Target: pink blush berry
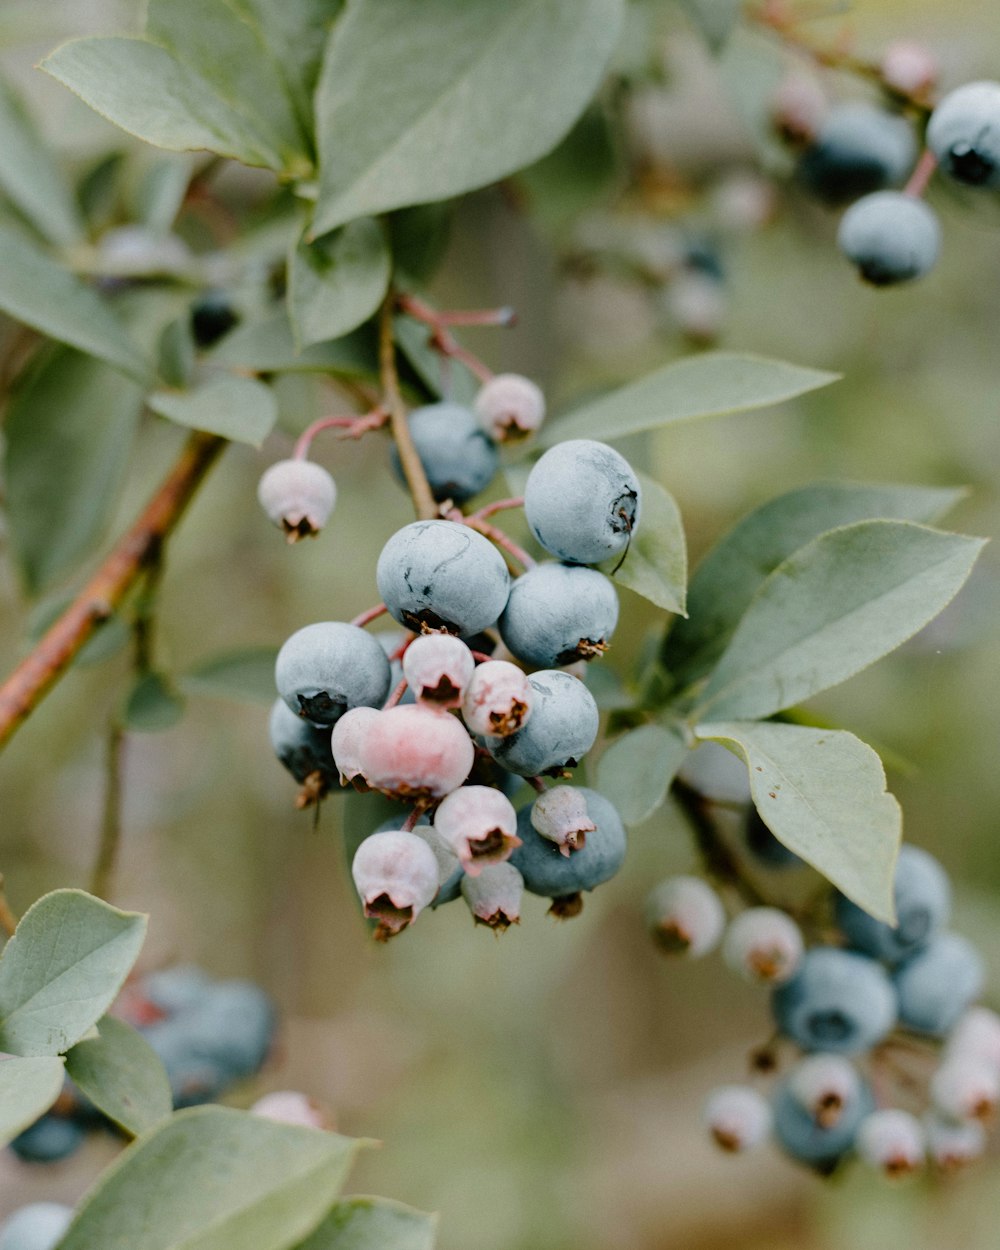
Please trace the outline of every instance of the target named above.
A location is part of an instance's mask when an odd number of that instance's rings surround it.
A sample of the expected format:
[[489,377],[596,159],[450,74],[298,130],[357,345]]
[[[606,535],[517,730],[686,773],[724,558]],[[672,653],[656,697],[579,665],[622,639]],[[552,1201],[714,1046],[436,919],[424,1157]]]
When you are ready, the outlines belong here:
[[474,407],[479,423],[484,432],[497,442],[513,441],[534,433],[542,423],[545,413],[544,395],[538,385],[522,375],[508,373],[496,375],[485,383],[476,396]]
[[880,66],[884,82],[891,88],[902,93],[920,98],[927,96],[936,84],[939,73],[939,65],[936,57],[926,46],[911,40],[902,39],[890,42],[884,53]]
[[397,799],[439,799],[458,787],[468,776],[474,761],[474,747],[467,732],[456,718],[431,711],[419,705],[402,705],[380,711],[370,726],[361,747],[361,771],[371,787]]
[[380,714],[379,710],[369,707],[359,707],[348,710],[337,722],[332,731],[331,747],[335,763],[339,771],[341,785],[353,784],[357,790],[367,790],[368,786],[362,770],[362,757],[363,745],[369,730]]
[[467,875],[462,878],[461,891],[476,923],[484,925],[499,933],[505,932],[512,924],[519,924],[521,903],[524,889],[523,878],[517,868],[506,862],[486,864],[477,875]]
[[385,941],[399,933],[416,919],[421,911],[433,901],[439,889],[438,864],[434,852],[425,840],[409,832],[389,831],[372,834],[360,844],[353,860],[352,873],[356,888],[364,904],[365,915],[377,921],[375,940]]
[[252,1114],[281,1123],[317,1129],[330,1130],[334,1127],[330,1116],[319,1104],[304,1094],[296,1091],[274,1091],[257,1100],[249,1109]]
[[292,459],[277,462],[264,471],[258,486],[258,500],[271,521],[283,529],[289,542],[295,542],[304,537],[316,535],[328,520],[336,500],[336,488],[333,478],[323,467],[311,461]]
[[434,820],[435,827],[446,844],[458,857],[466,874],[477,877],[484,865],[503,862],[522,841],[517,835],[517,815],[511,803],[501,791],[488,786],[470,785],[453,790],[438,807]]
[[475,662],[469,647],[458,638],[447,634],[428,634],[414,639],[404,653],[402,663],[403,673],[416,699],[420,702],[439,708],[457,708],[461,706],[464,695],[475,670]]
[[532,825],[539,834],[556,845],[565,857],[584,847],[587,833],[593,832],[597,827],[589,815],[584,795],[572,786],[561,786],[546,791],[535,800],[530,815]]
[[481,664],[476,668],[467,688],[461,712],[470,732],[487,736],[506,737],[522,729],[530,714],[534,693],[527,675],[514,664],[503,660],[490,660]]

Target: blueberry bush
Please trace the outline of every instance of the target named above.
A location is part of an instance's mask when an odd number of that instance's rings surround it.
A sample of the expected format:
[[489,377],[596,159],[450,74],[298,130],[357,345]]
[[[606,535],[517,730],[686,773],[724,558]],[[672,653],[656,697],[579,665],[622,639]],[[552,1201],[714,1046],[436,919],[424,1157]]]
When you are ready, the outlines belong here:
[[[832,413],[837,388],[867,386],[894,404],[892,368],[852,381],[849,351],[802,349],[836,285],[849,319],[910,298],[937,329],[951,237],[988,216],[1000,175],[1000,83],[941,69],[933,46],[906,36],[866,54],[802,0],[150,0],[116,32],[70,37],[41,56],[45,98],[70,121],[68,141],[22,92],[16,56],[0,92],[0,314],[6,556],[21,598],[19,654],[0,688],[0,743],[29,740],[51,765],[27,771],[40,804],[67,827],[84,771],[97,802],[97,838],[19,917],[0,892],[0,1128],[18,1167],[55,1167],[98,1139],[116,1148],[81,1199],[23,1203],[0,1228],[0,1249],[421,1250],[436,1244],[436,1217],[390,1199],[342,1194],[364,1138],[341,1135],[321,1098],[259,1085],[282,1050],[280,977],[230,975],[232,932],[258,932],[271,949],[286,933],[262,903],[291,853],[221,838],[222,851],[198,822],[239,824],[216,797],[240,795],[294,847],[318,834],[338,846],[340,900],[356,895],[356,913],[330,922],[353,960],[382,959],[426,995],[434,926],[541,927],[540,910],[561,922],[553,943],[593,941],[590,913],[632,873],[615,920],[679,965],[720,949],[726,969],[755,989],[771,1016],[737,1081],[700,1088],[706,1137],[731,1154],[771,1144],[815,1174],[943,1175],[984,1155],[1000,1097],[1000,1017],[989,1008],[982,934],[954,914],[950,876],[936,856],[908,841],[888,776],[908,785],[907,763],[868,707],[870,745],[848,728],[857,681],[839,703],[826,694],[890,655],[926,662],[985,541],[942,526],[981,463],[889,453],[916,481],[782,478],[781,439],[727,432],[700,464],[778,462],[778,490],[726,528],[697,516],[694,572],[678,501],[691,488],[670,461],[690,425],[748,429],[772,412]],[[151,862],[123,881],[131,825],[168,819],[148,806],[159,783],[160,802],[196,828],[206,858],[232,855],[191,919],[206,972],[165,943],[142,953],[148,915],[172,906]],[[89,673],[81,750],[103,753],[99,769],[74,764],[50,710]],[[36,878],[14,832],[28,799],[14,800],[1,855],[11,899],[30,902]],[[201,601],[174,595],[174,551],[226,569]],[[734,99],[740,143],[697,125],[705,83]],[[782,312],[776,291],[798,248],[824,277]],[[753,351],[726,330],[732,297],[755,290]],[[538,1229],[493,1236],[452,1226],[441,1244],[537,1245]],[[171,612],[185,617],[183,636],[208,654],[179,661],[169,639]],[[552,283],[577,292],[568,316],[536,295]],[[592,320],[589,337],[544,327],[544,317]],[[516,367],[490,366],[529,322]],[[779,221],[786,255],[752,251]],[[202,511],[204,481],[228,490],[224,503]],[[391,1065],[390,1028],[374,1047],[375,1064]],[[545,360],[559,351],[578,362],[560,374]],[[981,240],[974,273],[1000,254]],[[560,1225],[549,1244],[582,1244]],[[465,307],[486,289],[501,305]]]

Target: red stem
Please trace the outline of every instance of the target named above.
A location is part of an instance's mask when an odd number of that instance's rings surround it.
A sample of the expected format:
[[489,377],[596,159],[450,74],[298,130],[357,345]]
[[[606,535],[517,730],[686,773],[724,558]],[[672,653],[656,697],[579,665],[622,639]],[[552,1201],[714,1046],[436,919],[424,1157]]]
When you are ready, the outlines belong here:
[[319,419],[308,426],[297,439],[293,451],[293,459],[307,459],[311,444],[316,435],[325,429],[339,428],[345,431],[341,437],[352,438],[359,437],[369,430],[380,428],[389,420],[389,413],[380,406],[363,415],[335,415]]
[[366,610],[352,620],[350,624],[358,627],[363,628],[371,622],[387,612],[387,608],[385,604],[380,603]]
[[408,687],[408,682],[404,677],[392,692],[384,705],[385,709],[391,708],[399,704]]
[[488,504],[470,514],[469,519],[484,520],[501,511],[524,507],[524,496],[508,498]]
[[462,522],[488,538],[505,551],[526,570],[536,567],[535,559],[518,545],[503,531],[473,514],[462,518]]
[[937,161],[933,152],[929,149],[925,149],[920,158],[903,190],[903,194],[915,198],[922,197],[937,167]]

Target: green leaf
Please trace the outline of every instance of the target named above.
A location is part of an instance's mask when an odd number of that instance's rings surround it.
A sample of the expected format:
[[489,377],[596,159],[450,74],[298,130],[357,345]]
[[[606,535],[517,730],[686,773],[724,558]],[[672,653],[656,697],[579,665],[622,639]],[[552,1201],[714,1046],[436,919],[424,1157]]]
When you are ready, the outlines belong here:
[[288,315],[282,310],[266,320],[240,326],[226,336],[208,358],[212,363],[239,369],[250,369],[259,373],[282,372],[305,372],[336,373],[351,377],[376,376],[378,367],[374,336],[366,330],[360,330],[337,340],[308,347],[300,353],[296,348]]
[[836,381],[839,375],[754,356],[721,352],[706,352],[671,363],[542,427],[540,442],[545,446],[570,438],[614,438],[683,421],[730,414],[780,403]]
[[654,813],[664,802],[670,785],[687,752],[687,747],[679,735],[660,726],[651,724],[642,726],[621,736],[602,755],[598,764],[596,788],[613,803],[627,826],[639,825]]
[[421,0],[351,0],[330,39],[316,98],[320,185],[314,231],[321,234],[352,219],[407,205],[449,198],[497,180],[542,157],[566,134],[595,91],[616,42],[624,7],[621,0],[575,0],[574,4],[545,0],[461,0]]
[[158,346],[159,368],[160,375],[169,385],[182,388],[189,385],[196,365],[196,349],[192,332],[190,315],[169,321],[161,333]]
[[58,246],[70,246],[80,242],[84,234],[82,221],[72,192],[48,146],[42,139],[20,100],[8,84],[0,78],[0,151],[4,152],[0,166],[0,188],[38,230],[50,241]]
[[274,668],[278,648],[262,646],[227,652],[207,659],[187,672],[181,679],[184,689],[191,693],[222,697],[253,703],[272,704],[275,697]]
[[145,173],[137,189],[132,215],[156,235],[165,235],[170,231],[181,208],[194,170],[194,158],[186,155],[163,154],[156,159]]
[[98,1023],[98,1037],[81,1040],[66,1054],[66,1069],[69,1076],[92,1103],[115,1123],[133,1136],[154,1126],[171,1115],[173,1106],[170,1084],[162,1063],[148,1042],[131,1026],[111,1016],[105,1016]]
[[359,1143],[332,1133],[286,1125],[232,1109],[208,1106],[184,1110],[136,1141],[101,1176],[83,1201],[58,1250],[217,1250],[286,1250],[311,1232],[329,1210],[344,1181]]
[[741,0],[682,0],[682,6],[712,51],[717,52],[724,47],[735,26],[740,14]]
[[443,360],[441,354],[430,346],[430,332],[427,326],[407,316],[401,315],[394,318],[394,338],[399,351],[425,386],[434,394],[448,398],[459,404],[471,405],[478,391],[480,384],[459,362]]
[[142,388],[97,359],[69,349],[57,348],[44,354],[13,396],[6,418],[4,456],[7,516],[13,547],[27,593],[37,596],[89,555],[103,536],[116,508],[142,406]]
[[0,252],[4,257],[0,269],[0,310],[46,335],[105,361],[125,373],[141,381],[148,380],[150,370],[138,347],[132,341],[123,326],[96,293],[60,266],[23,234],[0,223]]
[[0,958],[0,1050],[19,1055],[57,1055],[75,1044],[102,1016],[119,991],[138,954],[145,936],[147,918],[142,914],[123,912],[79,890],[61,889],[43,896],[26,912]]
[[257,120],[237,110],[221,96],[214,84],[178,60],[166,48],[144,39],[115,36],[81,38],[63,44],[42,61],[40,67],[81,97],[91,108],[129,133],[152,144],[172,150],[209,150],[251,165],[282,169],[286,163],[267,135],[260,130]]
[[321,1226],[295,1250],[433,1250],[436,1237],[437,1217],[382,1198],[352,1197],[338,1201]]
[[292,249],[289,261],[289,310],[296,341],[300,348],[338,338],[357,328],[376,312],[383,300],[390,280],[391,260],[384,231],[373,218],[361,218],[310,244],[302,237]]
[[897,519],[929,524],[937,521],[963,497],[963,490],[875,484],[819,483],[784,494],[756,509],[720,540],[696,569],[688,591],[689,619],[674,623],[667,638],[663,659],[679,684],[686,685],[707,673],[725,649],[740,619],[765,578],[799,548],[825,531],[866,519]]
[[182,719],[184,711],[184,703],[169,678],[159,672],[148,672],[138,678],[132,688],[126,701],[123,716],[125,728],[135,732],[160,732],[170,729]]
[[157,391],[148,397],[147,404],[154,412],[181,425],[211,433],[259,447],[273,427],[277,417],[277,403],[269,387],[253,379],[221,374],[208,380],[191,390],[183,392]]
[[4,1146],[31,1125],[55,1103],[63,1087],[63,1062],[61,1058],[47,1056],[43,1057],[0,1057],[0,1146]]
[[[657,606],[682,616],[686,614],[686,587],[687,565],[686,541],[679,509],[672,495],[656,480],[638,472],[642,491],[642,513],[640,523],[623,563],[614,576],[614,580],[639,594]],[[611,576],[618,558],[603,565],[603,571]]]
[[696,728],[696,737],[735,747],[747,762],[753,800],[762,818],[780,842],[816,868],[851,900],[886,923],[895,923],[893,891],[895,864],[901,837],[901,812],[895,798],[887,792],[884,771],[876,752],[850,733],[783,724],[734,722],[703,724]]
[[821,535],[789,557],[763,582],[711,676],[699,704],[701,717],[763,718],[798,703],[852,676],[911,637],[947,605],[968,577],[985,540],[937,531],[908,522],[880,520],[859,522]]

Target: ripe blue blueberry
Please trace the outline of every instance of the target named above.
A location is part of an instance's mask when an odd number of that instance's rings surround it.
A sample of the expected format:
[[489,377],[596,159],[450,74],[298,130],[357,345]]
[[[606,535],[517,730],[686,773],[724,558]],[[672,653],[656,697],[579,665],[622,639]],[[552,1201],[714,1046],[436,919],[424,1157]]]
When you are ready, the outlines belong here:
[[784,1151],[793,1159],[823,1171],[832,1169],[853,1146],[860,1124],[876,1108],[868,1085],[861,1085],[857,1097],[845,1105],[834,1123],[822,1124],[803,1105],[790,1086],[790,1077],[777,1088],[773,1101],[774,1121],[774,1135]]
[[258,986],[247,980],[228,980],[214,984],[209,994],[181,1018],[195,1057],[220,1064],[229,1076],[230,1083],[255,1075],[263,1065],[270,1049],[276,1030],[277,1020],[274,1006],[267,994]]
[[879,964],[866,956],[832,947],[814,947],[806,953],[795,976],[774,990],[771,1001],[775,1021],[781,1031],[807,1051],[821,1050],[851,1055],[868,1050],[890,1032],[896,1021],[896,996],[888,976]]
[[616,874],[622,865],[626,850],[626,835],[619,813],[608,800],[595,791],[581,787],[577,791],[584,796],[589,817],[595,828],[587,833],[585,844],[568,856],[562,854],[557,844],[539,834],[532,824],[530,803],[518,813],[517,832],[522,844],[513,851],[509,862],[520,871],[526,888],[532,893],[557,900],[591,890]]
[[951,907],[951,890],[947,875],[937,860],[922,849],[907,845],[901,848],[894,878],[894,897],[898,923],[894,926],[878,921],[839,893],[835,903],[835,919],[851,946],[875,958],[894,964],[906,958],[924,945],[949,922]]
[[[481,428],[476,416],[467,408],[451,402],[441,402],[415,409],[409,415],[409,427],[416,451],[421,461],[435,500],[439,502],[450,499],[459,504],[482,491],[492,480],[498,470],[499,458],[496,446]],[[405,482],[398,454],[393,446],[391,454],[393,468],[398,478]]]
[[72,1220],[74,1210],[62,1204],[50,1202],[39,1202],[20,1207],[0,1227],[0,1250],[53,1250]]
[[46,1163],[59,1161],[73,1154],[81,1145],[86,1135],[84,1127],[75,1120],[53,1115],[45,1115],[11,1141],[11,1148],[20,1159],[26,1162]]
[[849,102],[833,108],[821,124],[815,140],[802,156],[798,168],[799,177],[807,187],[824,200],[832,204],[846,203],[861,196],[903,182],[914,163],[917,151],[912,129],[905,119],[865,103]]
[[561,442],[549,449],[532,468],[525,487],[525,517],[537,541],[557,559],[574,564],[593,564],[623,554],[640,517],[640,483],[628,462],[612,448],[595,440],[580,439]]
[[856,265],[863,279],[876,286],[899,284],[923,276],[934,266],[940,250],[941,232],[936,213],[921,200],[896,191],[882,191],[865,196],[850,207],[841,221],[838,233],[838,245],[845,256]]
[[178,1109],[214,1101],[220,1097],[233,1081],[224,1062],[216,1056],[206,1054],[202,1044],[196,1046],[186,1026],[185,1015],[179,1012],[175,1017],[157,1021],[142,1028],[141,1032],[164,1066],[170,1085],[174,1107]]
[[362,629],[344,622],[321,622],[301,628],[283,644],[277,657],[275,675],[278,692],[292,711],[317,725],[332,726],[347,709],[361,706],[380,707],[389,693],[391,675],[389,662],[380,644]]
[[969,185],[987,187],[1000,185],[1000,83],[989,81],[967,83],[946,95],[933,111],[927,130],[927,142],[942,168],[955,179]]
[[318,774],[323,788],[335,786],[338,779],[338,771],[332,753],[329,729],[320,728],[298,716],[279,697],[272,707],[269,722],[269,735],[272,748],[280,761],[297,782],[304,783],[311,775]]
[[377,563],[376,578],[380,596],[396,621],[417,632],[441,629],[460,635],[473,634],[494,624],[506,605],[510,587],[509,572],[499,552],[487,539],[467,526],[442,520],[412,522],[395,533],[384,546]]
[[[201,969],[192,965],[178,965],[145,974],[141,982],[141,994],[158,1010],[168,1015],[189,1010],[209,995],[213,985],[212,979]],[[298,724],[303,723],[296,718]]]
[[955,1024],[981,991],[984,980],[983,962],[976,948],[961,935],[945,931],[934,936],[930,942],[899,966],[893,975],[898,996],[900,1021],[916,1031],[939,1037],[945,1035]]
[[596,569],[545,561],[514,580],[506,607],[498,622],[501,638],[512,654],[527,665],[543,668],[553,668],[595,658],[605,651],[618,620],[618,597],[612,582]]
[[533,694],[531,715],[521,729],[507,737],[488,737],[485,744],[492,757],[506,769],[521,776],[558,775],[565,769],[575,767],[594,743],[599,725],[599,715],[596,703],[584,683],[574,676],[561,670],[551,669],[535,672],[529,679]]

